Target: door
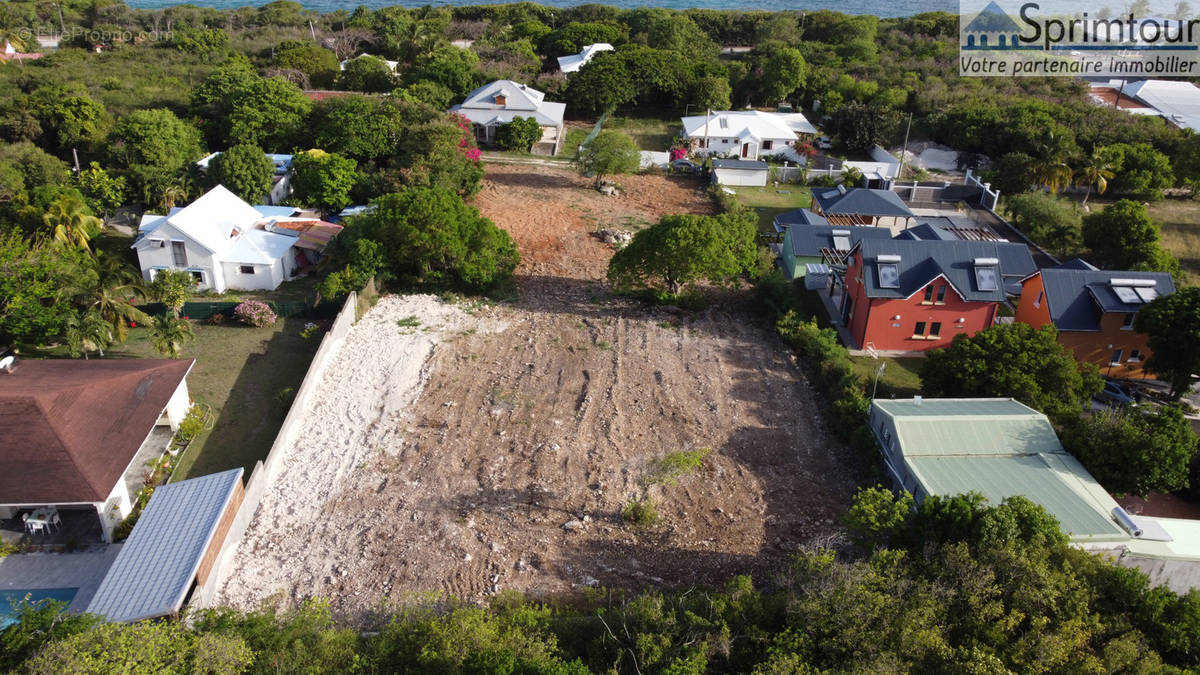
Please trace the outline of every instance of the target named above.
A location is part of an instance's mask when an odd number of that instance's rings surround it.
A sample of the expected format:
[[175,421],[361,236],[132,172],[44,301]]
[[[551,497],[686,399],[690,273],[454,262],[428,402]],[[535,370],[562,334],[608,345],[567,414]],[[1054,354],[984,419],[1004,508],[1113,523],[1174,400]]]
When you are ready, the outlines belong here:
[[745,142],[742,146],[741,157],[744,159],[749,156],[749,152],[750,144]]

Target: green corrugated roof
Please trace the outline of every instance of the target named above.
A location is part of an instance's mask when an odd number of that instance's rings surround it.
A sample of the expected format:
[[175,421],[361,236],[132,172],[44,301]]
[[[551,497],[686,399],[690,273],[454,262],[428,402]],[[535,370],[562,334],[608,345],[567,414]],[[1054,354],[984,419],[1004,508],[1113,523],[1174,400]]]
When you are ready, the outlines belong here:
[[968,456],[947,457],[923,456],[906,458],[906,463],[929,493],[946,496],[975,491],[981,493],[993,504],[999,504],[1004,498],[1019,495],[1041,505],[1058,520],[1062,529],[1074,541],[1126,541],[1130,536],[1111,520],[1108,514],[1117,504],[1073,457],[1065,453],[1052,455]]
[[908,417],[977,416],[1041,415],[1038,412],[1011,398],[979,399],[954,399],[950,398],[932,399],[925,398],[919,405],[909,399],[874,399],[873,403],[884,412],[895,418]]

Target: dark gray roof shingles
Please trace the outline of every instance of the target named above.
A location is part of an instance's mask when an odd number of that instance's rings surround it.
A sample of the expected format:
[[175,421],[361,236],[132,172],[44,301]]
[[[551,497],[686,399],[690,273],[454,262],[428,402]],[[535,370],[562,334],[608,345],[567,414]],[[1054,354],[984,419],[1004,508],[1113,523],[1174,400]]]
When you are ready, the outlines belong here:
[[1094,269],[1089,270],[1071,260],[1060,267],[1040,270],[1051,320],[1058,330],[1079,331],[1099,331],[1101,312],[1126,313],[1136,313],[1145,303],[1130,304],[1120,300],[1108,284],[1111,279],[1150,279],[1156,282],[1155,289],[1158,295],[1166,295],[1174,292],[1175,287],[1170,274],[1161,272],[1110,271]]
[[[869,298],[907,298],[918,291],[939,275],[944,275],[955,289],[968,301],[1004,301],[1006,283],[994,291],[981,290],[977,285],[974,260],[978,258],[997,258],[1000,275],[1006,281],[1022,278],[1032,273],[1035,267],[1027,247],[1022,244],[996,242],[887,239],[889,240],[863,239],[859,245],[864,263],[863,281]],[[900,288],[881,288],[876,268],[878,255],[900,255],[898,266],[900,278]]]
[[819,188],[812,191],[814,201],[818,203],[822,212],[826,214],[864,215],[890,217],[910,217],[914,215],[897,194],[889,190],[880,190],[861,188],[852,188],[843,190],[836,188]]

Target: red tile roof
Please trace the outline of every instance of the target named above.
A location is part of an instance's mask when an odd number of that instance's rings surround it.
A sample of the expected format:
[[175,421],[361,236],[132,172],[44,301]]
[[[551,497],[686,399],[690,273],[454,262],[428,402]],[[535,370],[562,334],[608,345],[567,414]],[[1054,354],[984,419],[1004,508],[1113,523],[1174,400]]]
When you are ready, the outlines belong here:
[[104,501],[116,485],[191,368],[195,360],[125,359],[86,360],[20,360],[11,373],[0,372],[0,504],[55,504]]

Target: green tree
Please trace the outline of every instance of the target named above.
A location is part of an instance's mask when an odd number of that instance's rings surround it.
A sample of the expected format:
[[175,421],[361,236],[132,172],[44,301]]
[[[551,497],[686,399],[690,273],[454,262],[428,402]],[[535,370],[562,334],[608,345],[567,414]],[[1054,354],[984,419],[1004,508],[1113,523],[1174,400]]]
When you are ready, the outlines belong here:
[[598,186],[603,176],[635,172],[640,165],[640,150],[631,138],[619,132],[611,130],[602,130],[580,151],[575,163],[585,175],[594,175]]
[[314,145],[328,152],[336,153],[359,161],[380,160],[394,154],[408,120],[404,105],[372,97],[352,96],[331,97],[315,104],[308,126]]
[[150,294],[156,300],[166,305],[173,317],[178,317],[181,310],[191,293],[195,290],[197,282],[190,273],[185,270],[175,269],[164,269],[157,273],[150,285]]
[[46,85],[35,90],[30,96],[30,104],[46,136],[45,140],[53,147],[65,152],[77,147],[86,148],[102,139],[107,126],[107,114],[104,106],[84,94],[73,94],[61,87]]
[[170,170],[178,170],[200,158],[203,154],[198,131],[166,109],[161,109],[137,110],[120,119],[112,131],[110,155],[117,164],[126,167],[143,165]]
[[1200,287],[1183,287],[1170,294],[1161,295],[1137,312],[1134,325],[1135,330],[1148,335],[1148,345],[1151,353],[1145,368],[1171,384],[1171,396],[1177,399],[1189,390],[1193,373],[1200,373]]
[[194,331],[188,321],[166,313],[154,317],[150,329],[150,340],[155,349],[161,354],[169,358],[178,358],[184,344],[195,339]]
[[622,55],[614,52],[602,52],[570,77],[566,92],[566,96],[571,108],[587,114],[599,114],[616,108],[633,100],[638,93],[631,74]]
[[1031,239],[1053,251],[1060,257],[1065,257],[1069,252],[1077,250],[1081,243],[1082,210],[1071,200],[1041,191],[1016,194],[1006,198],[1005,203],[1013,223]]
[[170,44],[180,51],[193,54],[204,55],[222,52],[229,44],[229,35],[222,29],[201,29],[185,27],[171,32]]
[[765,103],[773,104],[791,100],[793,96],[805,83],[807,75],[807,64],[802,53],[797,49],[789,47],[781,47],[773,51],[764,63],[761,84],[762,95]]
[[97,250],[90,256],[82,257],[79,277],[73,285],[63,289],[72,296],[70,301],[82,312],[93,312],[108,324],[112,339],[123,344],[127,338],[129,325],[134,322],[149,323],[151,319],[132,303],[145,297],[145,289],[138,271],[117,256],[103,250]]
[[428,121],[409,127],[398,145],[391,164],[402,173],[398,184],[402,186],[447,188],[465,197],[476,194],[482,187],[483,170],[478,149],[468,122],[459,116],[439,114]]
[[1169,157],[1155,150],[1149,143],[1117,143],[1097,149],[1097,155],[1110,165],[1115,177],[1109,182],[1109,189],[1118,194],[1131,195],[1144,200],[1154,201],[1163,198],[1162,191],[1174,185],[1174,176]]
[[77,358],[81,356],[87,360],[89,352],[97,352],[103,358],[104,349],[108,348],[115,340],[111,324],[93,310],[88,310],[78,313],[74,313],[68,316],[64,324],[66,340],[69,352],[72,356]]
[[391,91],[397,85],[397,79],[389,64],[379,57],[364,54],[348,61],[336,80],[338,85],[342,89],[357,91],[381,93]]
[[1036,330],[1024,322],[990,327],[970,337],[965,334],[958,334],[947,348],[930,351],[920,369],[922,392],[931,397],[1011,397],[1044,413],[1053,420],[1063,423],[1075,419],[1088,401],[1101,389],[1102,381],[1097,368],[1091,364],[1076,362],[1070,350],[1057,343],[1057,331],[1050,325]]
[[74,183],[80,190],[92,211],[106,217],[125,202],[126,179],[122,176],[115,176],[102,169],[98,162],[91,162],[88,168],[81,171],[74,176]]
[[427,80],[423,80],[407,85],[402,91],[410,98],[439,110],[445,110],[449,108],[455,98],[455,93],[442,84]]
[[1133,493],[1145,497],[1150,491],[1171,492],[1188,487],[1190,466],[1197,453],[1197,437],[1180,409],[1175,406],[1164,406],[1153,411],[1134,407],[1112,408],[1094,413],[1072,424],[1062,436],[1064,447],[1080,460],[1088,470],[1108,491],[1116,493]]
[[82,249],[88,249],[90,240],[100,233],[103,224],[101,220],[93,215],[85,202],[81,198],[64,196],[52,203],[42,219],[49,235],[54,241],[65,246],[72,246]]
[[286,40],[275,46],[272,64],[278,68],[298,70],[306,75],[313,88],[330,88],[340,71],[338,59],[334,52],[311,42],[296,40]]
[[452,91],[457,98],[463,98],[481,83],[482,75],[479,69],[479,58],[473,51],[447,46],[436,50],[427,56],[419,60],[415,67],[406,73],[406,84],[413,84],[423,81],[429,81],[443,86]]
[[587,22],[571,22],[547,34],[541,41],[540,53],[553,57],[577,54],[587,45],[598,43],[608,43],[615,46],[625,42],[627,31],[625,27],[615,23]]
[[1077,184],[1086,185],[1087,191],[1082,203],[1086,204],[1094,187],[1098,194],[1104,194],[1108,186],[1108,181],[1114,178],[1115,174],[1111,163],[1102,154],[1096,152],[1085,157],[1082,165],[1076,173]]
[[63,324],[71,314],[72,308],[66,301],[66,289],[76,286],[82,252],[33,246],[18,232],[11,232],[0,238],[0,344],[40,344],[63,335]]
[[333,214],[350,204],[350,191],[359,179],[357,164],[354,160],[332,153],[327,153],[321,150],[311,150],[294,155],[292,165],[292,186],[295,199],[304,205],[318,208],[327,214]]
[[715,216],[687,215],[665,215],[657,224],[636,233],[630,243],[615,254],[609,264],[608,279],[617,289],[660,288],[675,297],[686,287],[700,279],[716,283],[732,283],[756,268],[758,251],[755,221],[751,212]]
[[257,203],[271,190],[274,173],[274,163],[259,147],[249,143],[244,143],[232,147],[212,159],[208,168],[208,177],[211,184],[224,186],[246,202]]
[[542,127],[534,117],[515,117],[512,122],[499,125],[496,131],[495,141],[498,148],[505,150],[511,150],[528,151],[534,143],[540,140],[542,136]]
[[313,104],[296,85],[278,77],[262,78],[245,59],[230,59],[207,77],[192,91],[191,104],[193,114],[204,121],[206,138],[213,147],[226,147],[237,144],[252,144],[275,150],[287,150],[306,136],[304,126]]
[[484,289],[510,277],[520,259],[515,246],[509,235],[464,202],[461,196],[447,188],[409,188],[373,201],[374,208],[355,219],[350,229],[351,239],[368,239],[376,242],[385,259],[389,273],[394,277],[424,283],[459,285],[474,289]]
[[1177,267],[1177,263],[1160,245],[1161,230],[1159,224],[1151,219],[1144,204],[1123,198],[1100,211],[1084,216],[1082,223],[1083,244],[1093,252],[1094,257],[1107,269],[1149,271],[1171,271]]
[[881,486],[875,486],[870,488],[861,488],[855,493],[852,504],[844,519],[846,527],[862,542],[885,544],[894,539],[907,527],[914,508],[914,502],[911,494],[905,492],[898,498],[891,490]]
[[829,128],[851,152],[866,153],[875,145],[886,143],[899,124],[899,114],[894,111],[882,110],[864,103],[850,102],[838,108],[833,114]]

